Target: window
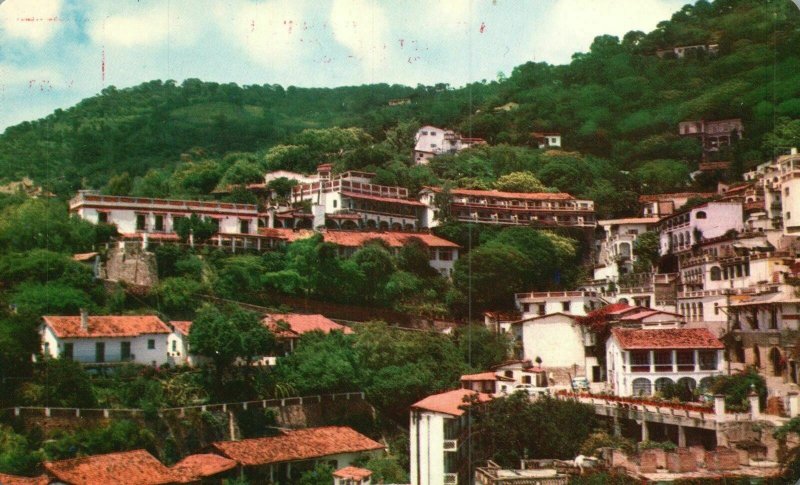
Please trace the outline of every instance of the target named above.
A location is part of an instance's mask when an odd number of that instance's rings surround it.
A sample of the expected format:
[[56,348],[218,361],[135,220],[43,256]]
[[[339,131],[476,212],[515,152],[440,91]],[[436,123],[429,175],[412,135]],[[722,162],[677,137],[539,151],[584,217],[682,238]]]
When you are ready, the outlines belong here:
[[147,346],[147,348],[151,350],[155,349],[155,340],[153,339],[148,339]]
[[677,363],[678,371],[693,371],[695,362],[694,361],[694,350],[680,350],[676,352],[676,359]]
[[562,311],[567,312],[571,311],[570,310],[570,302],[568,301],[564,302],[562,302]]
[[513,378],[513,371],[509,370],[505,370],[507,371],[504,371],[504,376],[508,378]]
[[661,351],[655,351],[654,354],[655,372],[672,372],[672,350],[663,350]]
[[174,340],[172,342],[172,351],[175,352],[176,352],[177,348],[177,342],[178,341]]
[[717,352],[712,350],[705,350],[699,352],[699,364],[701,370],[717,370]]
[[787,196],[789,196],[790,192],[790,188],[789,187],[785,187],[784,191],[784,195]]
[[131,360],[131,343],[129,342],[120,342],[120,357],[122,361],[127,361]]
[[695,218],[698,219],[706,219],[707,217],[706,212],[702,211],[698,211],[695,215]]
[[334,209],[338,208],[337,207],[338,202],[337,200],[333,200],[332,204]]
[[650,351],[630,351],[630,360],[631,372],[650,372]]
[[440,249],[439,248],[438,253],[439,260],[444,261],[451,261],[453,258],[453,254],[451,250],[447,249]]
[[63,358],[66,360],[73,360],[74,356],[74,344],[72,343],[65,343],[64,345],[63,354]]
[[103,342],[96,342],[95,347],[95,362],[96,362],[100,363],[105,362],[105,343]]
[[789,219],[791,219],[791,214],[790,212],[786,212],[786,217],[787,221]]
[[107,223],[108,221],[108,213],[106,212],[98,212],[98,223]]
[[428,134],[428,132],[426,131],[422,131],[422,135],[425,136],[429,135]]
[[154,227],[155,231],[163,231],[164,229],[164,219],[163,215],[156,215],[155,218],[155,222]]
[[719,303],[714,303],[714,315],[718,315],[719,313]]
[[249,234],[250,232],[250,221],[245,219],[241,219],[240,222],[240,233],[243,234]]
[[433,131],[431,131],[430,134],[432,136],[436,136],[437,132]]
[[537,311],[538,315],[542,316],[545,315],[545,304],[538,304],[538,309]]
[[523,376],[522,377],[522,383],[527,384],[531,384],[531,376],[529,375],[525,375]]
[[136,217],[136,230],[141,231],[147,230],[146,229],[146,215],[144,214],[137,214]]
[[715,266],[711,268],[710,273],[710,279],[713,281],[717,281],[721,280],[721,272],[720,268]]

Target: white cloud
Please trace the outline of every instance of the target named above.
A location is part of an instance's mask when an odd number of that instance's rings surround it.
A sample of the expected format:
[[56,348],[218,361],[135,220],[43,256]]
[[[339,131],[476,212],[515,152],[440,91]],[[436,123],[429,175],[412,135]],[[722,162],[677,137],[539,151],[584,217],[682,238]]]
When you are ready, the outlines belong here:
[[298,62],[300,57],[307,54],[313,43],[313,35],[307,34],[310,6],[301,1],[275,1],[263,3],[253,3],[245,1],[234,4],[217,4],[212,14],[226,39],[230,40],[251,59],[261,65],[275,67],[276,64]]
[[7,0],[0,5],[0,32],[12,37],[25,39],[37,45],[41,45],[52,37],[58,30],[63,19],[59,18],[62,6],[62,0],[39,0],[35,1],[25,0]]
[[630,30],[650,31],[661,21],[669,19],[676,8],[680,8],[682,1],[640,0],[633,2],[614,0],[557,0],[545,14],[546,18],[532,19],[533,41],[532,47],[537,60],[542,60],[553,63],[568,63],[574,52],[587,51],[595,36],[605,34],[615,35],[621,37]]
[[335,40],[350,50],[356,58],[362,62],[362,67],[372,72],[389,62],[388,54],[389,47],[393,46],[390,36],[389,22],[384,11],[374,0],[335,0],[331,9],[330,20]]

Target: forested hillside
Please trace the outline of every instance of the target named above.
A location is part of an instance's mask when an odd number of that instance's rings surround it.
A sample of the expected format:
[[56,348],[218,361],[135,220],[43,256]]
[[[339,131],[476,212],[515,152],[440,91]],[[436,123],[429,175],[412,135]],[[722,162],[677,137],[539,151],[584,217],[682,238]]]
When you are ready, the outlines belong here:
[[[13,180],[28,175],[64,197],[80,187],[143,195],[205,196],[220,184],[257,179],[256,172],[276,168],[310,170],[322,159],[339,163],[339,168],[370,168],[378,171],[382,181],[417,188],[423,184],[451,180],[465,186],[484,186],[513,171],[531,170],[548,186],[596,199],[601,213],[618,214],[637,193],[684,189],[701,153],[697,141],[677,136],[677,122],[688,119],[742,118],[746,137],[721,157],[734,161],[731,176],[773,154],[773,149],[800,142],[800,101],[800,11],[789,1],[703,0],[680,10],[650,33],[630,32],[621,39],[607,35],[596,38],[589,52],[576,54],[569,65],[557,66],[531,62],[517,67],[510,73],[455,89],[445,85],[409,87],[385,84],[327,89],[207,83],[192,78],[181,83],[154,80],[129,89],[108,88],[96,96],[42,119],[8,128],[0,138],[0,179]],[[414,129],[422,123],[456,128],[467,134],[486,138],[495,148],[469,152],[429,168],[409,167]],[[564,136],[565,153],[545,154],[531,148],[530,131],[559,130]],[[716,56],[698,51],[681,59],[655,56],[657,48],[711,43],[720,44]],[[509,102],[519,103],[517,108],[506,112],[492,109]],[[411,104],[388,106],[389,99],[410,98]],[[707,177],[695,183],[710,185],[714,181]]]

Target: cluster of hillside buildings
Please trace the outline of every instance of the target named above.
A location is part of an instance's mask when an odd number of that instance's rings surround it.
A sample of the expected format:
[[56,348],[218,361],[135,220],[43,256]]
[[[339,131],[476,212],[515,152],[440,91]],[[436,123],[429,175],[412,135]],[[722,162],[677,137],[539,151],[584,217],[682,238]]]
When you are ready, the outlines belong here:
[[91,485],[104,484],[137,485],[219,484],[245,477],[252,483],[297,483],[303,473],[312,471],[317,464],[329,464],[335,469],[333,485],[370,485],[372,471],[352,465],[358,460],[380,454],[385,449],[383,445],[348,427],[340,426],[323,427],[281,431],[277,436],[229,441],[219,441],[211,444],[207,453],[189,455],[171,466],[166,466],[145,449],[45,462],[43,474],[37,477],[19,477],[0,473],[0,482],[4,485]]

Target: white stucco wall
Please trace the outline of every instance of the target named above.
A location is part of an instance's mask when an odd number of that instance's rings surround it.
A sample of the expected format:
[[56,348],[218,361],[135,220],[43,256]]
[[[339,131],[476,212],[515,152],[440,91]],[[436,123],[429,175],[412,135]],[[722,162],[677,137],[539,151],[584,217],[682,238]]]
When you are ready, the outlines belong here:
[[444,425],[445,419],[450,419],[448,415],[431,412],[411,411],[409,436],[410,444],[410,472],[411,484],[418,485],[444,485],[444,476],[445,470],[443,445],[444,441]]
[[537,357],[542,358],[542,367],[570,367],[574,365],[584,368],[586,364],[585,359],[585,349],[582,328],[571,318],[564,315],[556,314],[521,323],[520,324],[523,347],[523,354],[525,359],[535,362]]
[[[99,342],[105,343],[105,362],[119,362],[121,358],[121,342],[130,342],[133,362],[146,365],[162,365],[168,363],[167,348],[169,334],[155,334],[126,338],[68,338],[62,339],[57,337],[48,326],[43,326],[41,333],[43,345],[43,352],[53,358],[60,357],[64,349],[64,343],[73,343],[73,360],[84,363],[95,363],[95,344]],[[151,338],[155,343],[155,349],[148,349],[148,342]]]

